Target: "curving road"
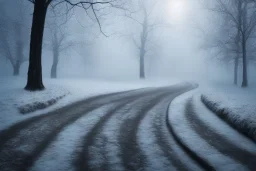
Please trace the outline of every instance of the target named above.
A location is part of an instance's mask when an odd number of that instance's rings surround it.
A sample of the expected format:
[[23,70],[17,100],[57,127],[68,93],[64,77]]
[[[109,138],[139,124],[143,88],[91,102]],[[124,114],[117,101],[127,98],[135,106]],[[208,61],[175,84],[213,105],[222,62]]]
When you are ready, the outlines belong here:
[[[43,170],[52,171],[78,171],[97,170],[110,171],[115,170],[119,171],[124,170],[159,170],[163,171],[168,170],[216,170],[216,166],[207,160],[190,146],[190,142],[186,141],[186,137],[182,136],[181,128],[173,127],[171,122],[177,122],[168,118],[168,107],[172,100],[183,93],[195,88],[195,87],[189,84],[180,84],[175,86],[159,88],[150,88],[98,96],[81,101],[49,113],[34,117],[18,123],[0,133],[0,171],[21,171],[30,170],[39,171]],[[226,154],[239,163],[242,169],[249,170],[256,168],[255,163],[255,151],[247,151],[230,142],[222,135],[218,134],[212,129],[208,128],[203,119],[190,114],[192,106],[187,104],[186,111],[183,118],[190,123],[186,123],[190,127],[184,129],[194,130],[194,133],[211,147],[216,147],[220,153]],[[202,130],[206,131],[210,134],[205,134]],[[230,148],[230,150],[224,150]]]

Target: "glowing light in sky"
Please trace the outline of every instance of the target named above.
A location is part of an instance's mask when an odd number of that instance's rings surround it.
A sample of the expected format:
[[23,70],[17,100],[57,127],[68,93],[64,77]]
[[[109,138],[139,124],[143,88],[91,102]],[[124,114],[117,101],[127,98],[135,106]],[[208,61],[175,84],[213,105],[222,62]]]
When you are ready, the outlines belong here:
[[184,20],[186,16],[187,12],[187,5],[186,0],[169,0],[168,7],[167,6],[168,15],[171,21],[175,21],[176,22]]

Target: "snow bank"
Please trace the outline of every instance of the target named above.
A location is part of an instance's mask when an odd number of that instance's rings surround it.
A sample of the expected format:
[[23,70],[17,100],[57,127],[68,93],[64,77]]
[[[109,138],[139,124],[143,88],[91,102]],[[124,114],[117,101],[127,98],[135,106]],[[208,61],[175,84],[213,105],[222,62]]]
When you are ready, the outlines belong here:
[[[186,106],[193,96],[198,93],[198,89],[184,94],[174,99],[170,105],[169,109],[168,122],[168,126],[171,131],[173,136],[175,140],[184,151],[193,159],[197,162],[204,166],[206,170],[235,170],[235,168],[238,170],[243,170],[243,166],[237,162],[225,155],[216,150],[216,148],[207,143],[205,139],[201,138],[197,132],[193,128],[193,122],[189,122],[191,121],[186,118],[186,112],[190,112],[192,111],[186,111]],[[190,113],[188,114],[194,114]]]
[[201,97],[201,100],[207,107],[209,109],[215,113],[223,119],[233,127],[237,129],[255,141],[256,141],[256,89],[244,89],[233,87],[227,87],[225,88],[221,88],[208,90],[204,90]]
[[190,92],[174,99],[171,104],[169,110],[168,122],[167,124],[172,134],[176,141],[190,156],[192,158],[203,166],[207,170],[255,170],[255,162],[253,159],[256,151],[254,142],[247,138],[231,127],[209,110],[205,106],[201,101],[201,95],[198,91],[195,95],[190,95]]
[[[98,80],[78,79],[44,79],[44,83],[46,88],[44,91],[32,92],[25,91],[23,88],[26,83],[26,78],[22,77],[1,77],[0,84],[0,130],[16,122],[27,118],[33,116],[42,114],[65,106],[68,104],[96,95],[114,92],[123,91],[147,87],[155,87],[160,86],[171,85],[178,82],[174,81],[157,82],[149,81],[120,82],[102,81]],[[30,114],[23,115],[20,113],[28,113]]]

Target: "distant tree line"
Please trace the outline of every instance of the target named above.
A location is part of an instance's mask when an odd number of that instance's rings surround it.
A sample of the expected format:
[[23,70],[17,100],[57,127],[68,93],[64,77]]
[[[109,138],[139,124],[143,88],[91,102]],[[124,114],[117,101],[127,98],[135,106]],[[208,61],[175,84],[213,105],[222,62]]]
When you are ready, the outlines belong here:
[[14,3],[20,8],[16,8],[18,9],[13,11],[7,10],[10,8],[14,5],[13,2],[9,1],[0,1],[0,14],[1,12],[0,19],[0,55],[7,59],[10,63],[13,69],[13,75],[19,75],[21,66],[24,62],[28,61],[28,54],[27,56],[29,41],[29,24],[30,19],[28,14],[26,10],[27,10],[24,1],[18,1]]
[[[13,68],[13,75],[19,75],[19,70],[22,63],[28,60],[29,64],[27,78],[27,82],[25,89],[30,91],[43,90],[44,88],[42,76],[42,51],[46,21],[47,13],[49,6],[54,13],[55,9],[63,11],[66,15],[75,8],[80,8],[84,10],[87,15],[92,14],[93,18],[98,24],[100,31],[103,33],[100,21],[100,16],[105,14],[100,12],[110,8],[114,8],[124,10],[124,4],[128,1],[120,0],[54,0],[21,0],[17,1],[13,0],[10,1],[0,0],[0,47],[0,54],[9,60]],[[68,35],[65,29],[61,29],[58,20],[55,24],[50,26],[51,34],[51,47],[53,54],[53,62],[51,70],[51,77],[56,79],[60,52],[61,52],[74,44],[74,42],[67,39]],[[24,2],[29,2],[33,4],[33,12],[31,19],[28,13],[29,5]],[[13,12],[8,12],[8,9],[12,9],[15,8]],[[28,40],[30,34],[30,44]],[[31,29],[29,28],[31,24]]]
[[238,71],[240,63],[242,67],[242,87],[248,87],[248,65],[254,63],[256,59],[256,20],[256,1],[252,0],[212,0],[211,3],[206,6],[208,10],[214,13],[218,17],[219,21],[214,28],[216,30],[211,30],[212,34],[212,38],[205,36],[204,48],[211,48],[215,50],[215,55],[221,60],[233,65],[234,84],[237,85],[238,83]]

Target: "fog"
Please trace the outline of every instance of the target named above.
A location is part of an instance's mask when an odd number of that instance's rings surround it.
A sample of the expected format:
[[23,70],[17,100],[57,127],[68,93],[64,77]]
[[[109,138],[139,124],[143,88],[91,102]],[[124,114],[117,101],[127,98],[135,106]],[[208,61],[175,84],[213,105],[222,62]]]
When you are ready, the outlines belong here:
[[256,76],[256,0],[0,0],[0,171],[18,171],[22,170],[45,171],[119,170],[130,171],[146,170],[150,171],[187,170],[256,170]]
[[[64,6],[60,6],[53,9],[49,8],[46,19],[42,55],[42,62],[43,78],[49,78],[52,66],[53,56],[51,41],[54,29],[66,35],[65,41],[71,43],[59,55],[59,62],[57,68],[58,78],[83,78],[111,80],[139,80],[139,60],[140,52],[134,43],[134,39],[138,43],[142,28],[134,19],[143,22],[143,13],[139,12],[140,8],[137,1],[135,0],[126,3],[127,10],[118,8],[104,9],[99,12],[99,24],[90,10],[87,14],[84,9],[78,8],[73,8],[68,14]],[[214,52],[209,48],[203,48],[205,44],[211,40],[214,34],[205,34],[206,32],[210,33],[218,29],[218,15],[211,11],[206,9],[207,4],[198,0],[171,0],[153,1],[146,1],[146,8],[151,9],[149,22],[155,23],[158,26],[150,33],[146,47],[147,51],[145,55],[145,75],[146,79],[171,79],[192,81],[199,82],[223,82],[232,83],[233,77],[233,69],[232,62],[224,62],[219,60]],[[30,38],[30,32],[33,10],[33,4],[25,0],[20,3],[23,5],[15,5],[16,1],[12,0],[7,2],[2,0],[1,11],[3,13],[2,18],[1,28],[7,27],[7,23],[13,21],[22,21],[22,27],[27,28],[26,34],[23,39],[29,42]],[[3,76],[11,76],[13,73],[10,61],[5,56],[5,52],[1,53],[0,74]],[[21,65],[20,75],[26,77],[28,69],[28,60]],[[249,77],[250,83],[254,78],[255,66],[252,62],[250,66]],[[29,55],[29,43],[26,43],[23,54],[28,59]],[[18,10],[23,10],[23,19],[19,18]]]

